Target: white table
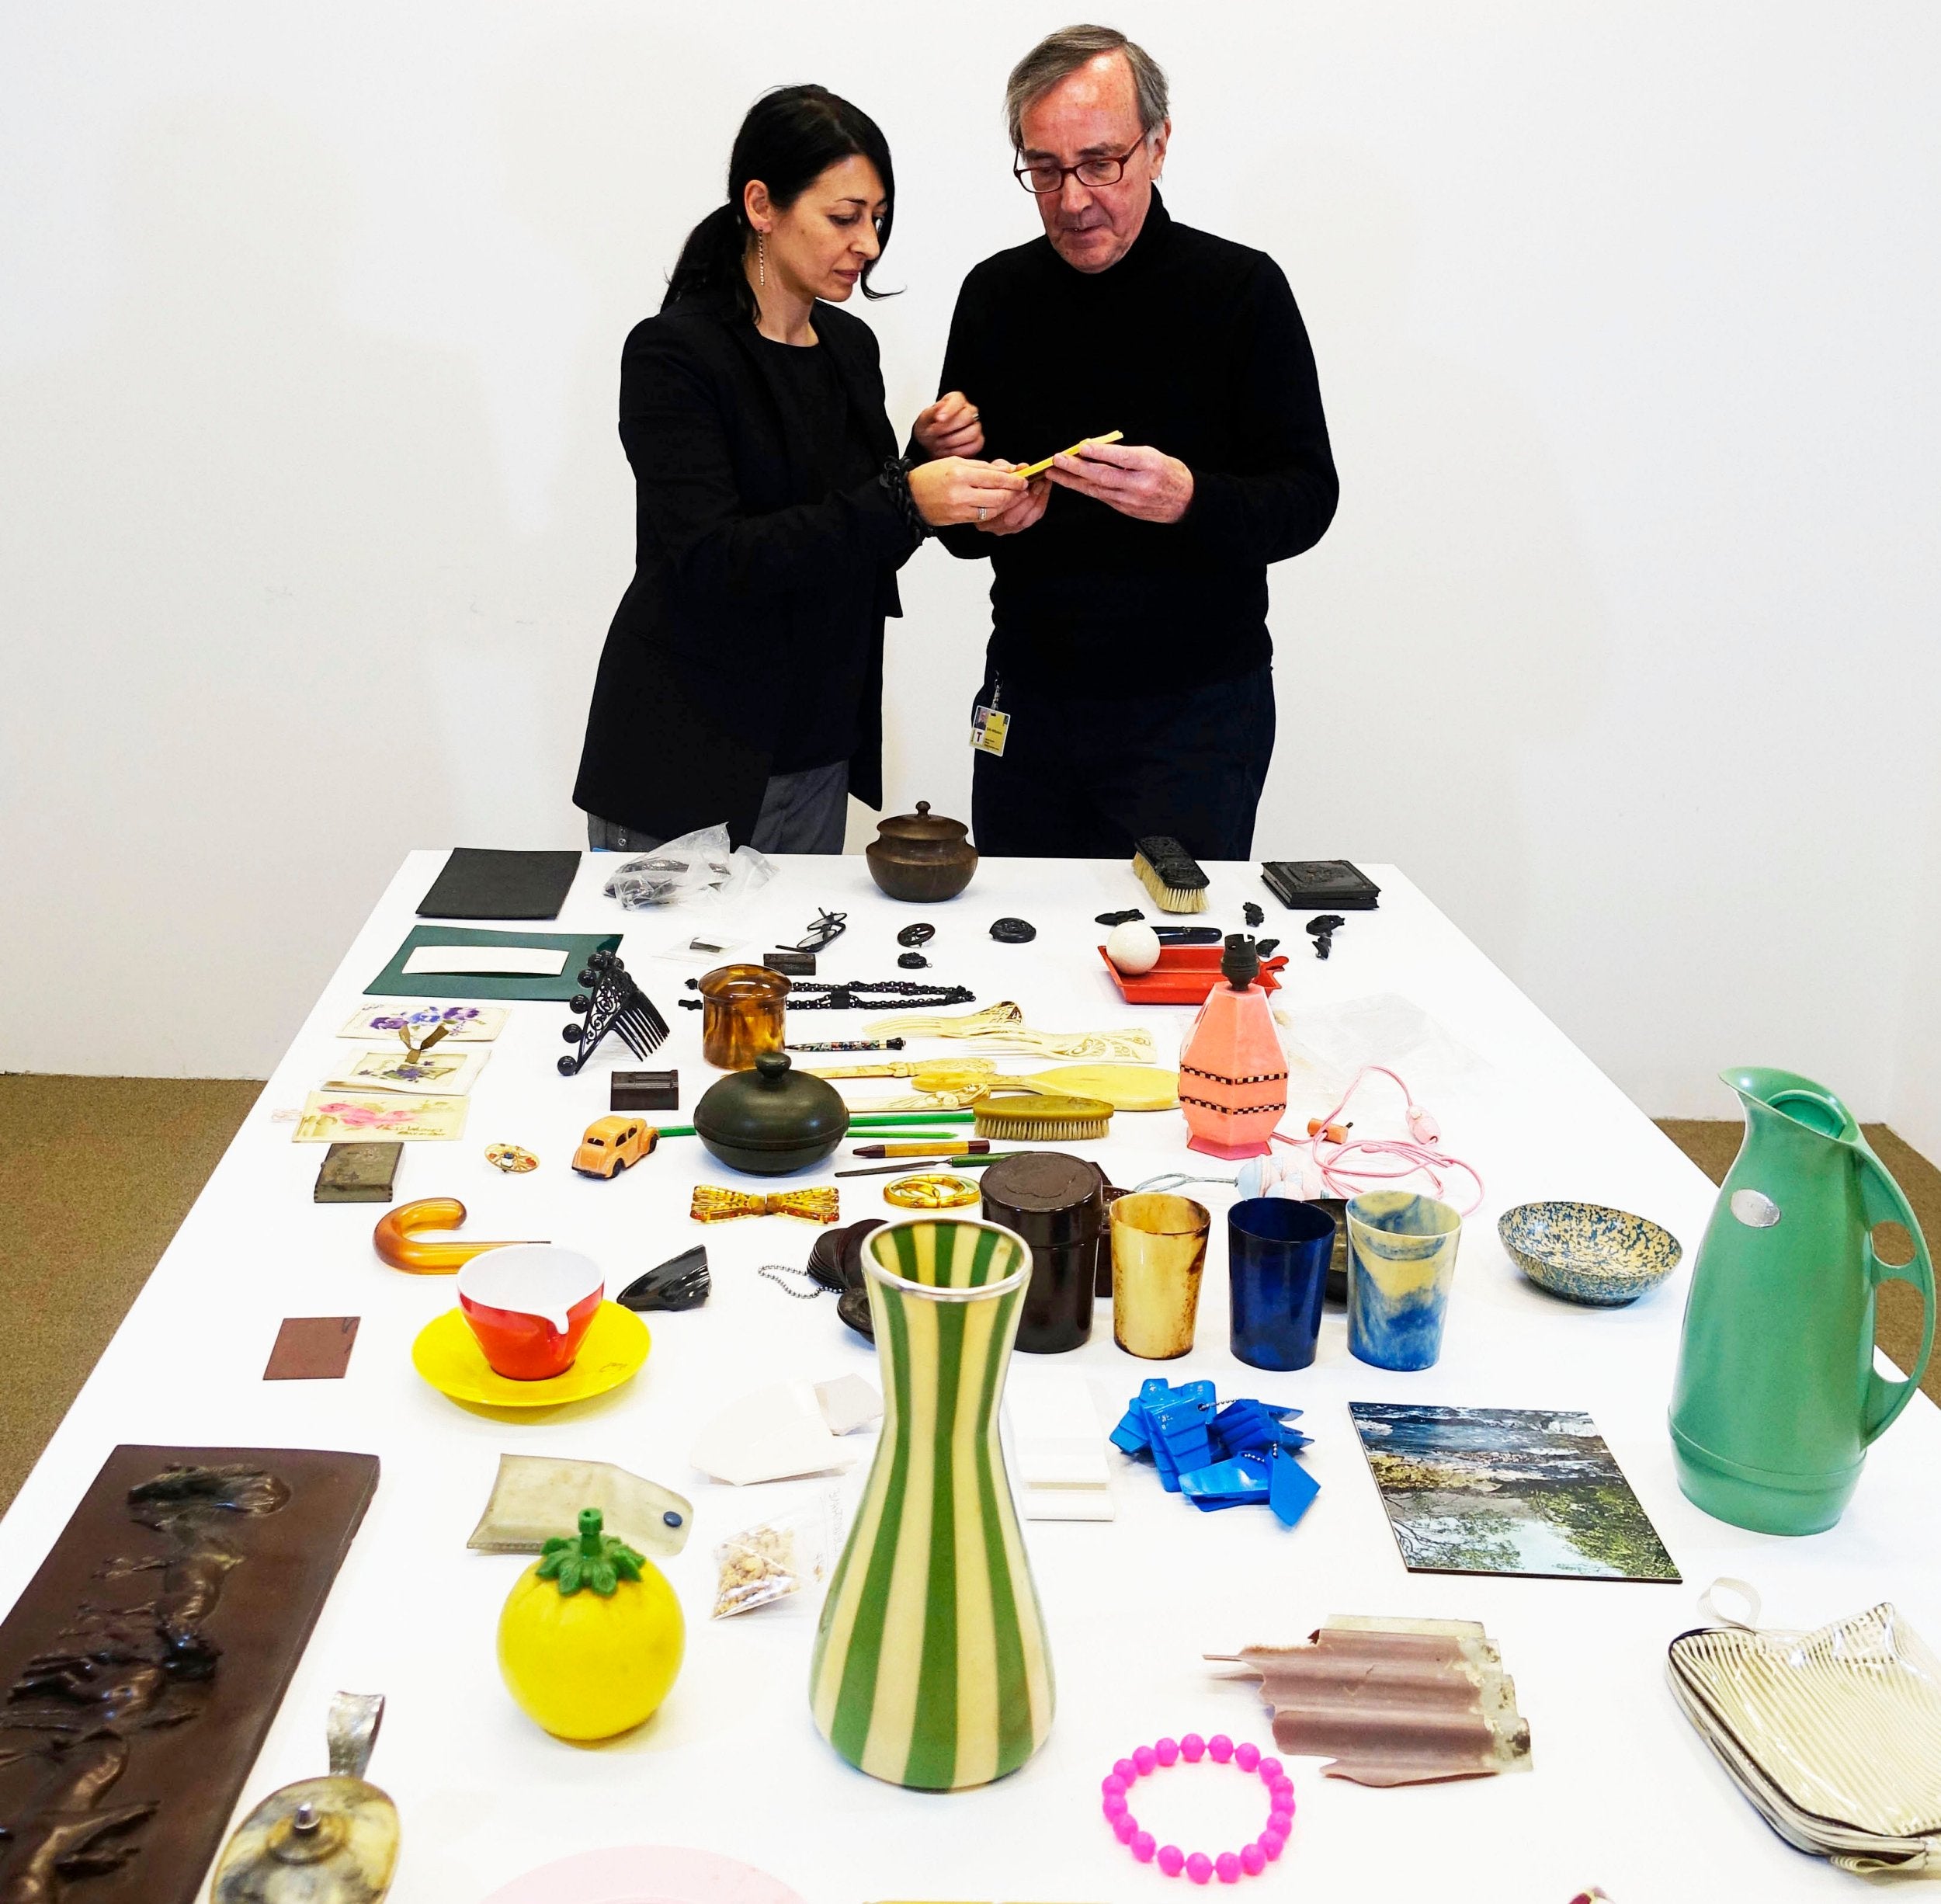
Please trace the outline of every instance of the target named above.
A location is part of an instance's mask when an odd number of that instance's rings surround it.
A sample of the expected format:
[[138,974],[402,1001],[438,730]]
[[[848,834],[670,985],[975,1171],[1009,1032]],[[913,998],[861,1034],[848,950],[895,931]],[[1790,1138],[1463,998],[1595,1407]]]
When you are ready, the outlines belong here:
[[[422,1384],[408,1360],[412,1337],[453,1299],[450,1281],[398,1274],[372,1253],[373,1206],[314,1207],[310,1190],[322,1155],[272,1114],[299,1104],[343,1051],[334,1036],[403,936],[443,857],[422,851],[405,860],[0,1527],[0,1603],[10,1605],[116,1442],[304,1446],[376,1452],[383,1479],[243,1798],[322,1770],[324,1708],[338,1687],[390,1697],[372,1775],[398,1800],[405,1839],[398,1904],[470,1904],[531,1866],[592,1846],[658,1841],[727,1852],[776,1874],[815,1904],[888,1899],[1156,1899],[1168,1881],[1117,1846],[1097,1812],[1098,1780],[1134,1742],[1191,1729],[1268,1741],[1268,1716],[1249,1683],[1221,1680],[1200,1656],[1300,1639],[1334,1612],[1477,1618],[1499,1643],[1535,1740],[1533,1773],[1444,1786],[1370,1791],[1294,1763],[1300,1808],[1290,1852],[1247,1895],[1415,1904],[1428,1897],[1555,1904],[1596,1881],[1622,1904],[1859,1895],[1856,1881],[1783,1846],[1737,1794],[1675,1706],[1664,1683],[1664,1649],[1717,1574],[1757,1583],[1771,1624],[1811,1626],[1891,1597],[1929,1638],[1941,1641],[1941,1419],[1922,1398],[1875,1449],[1853,1505],[1835,1530],[1793,1542],[1743,1532],[1700,1514],[1678,1492],[1664,1419],[1687,1272],[1628,1310],[1574,1308],[1528,1286],[1497,1244],[1495,1215],[1526,1197],[1582,1195],[1649,1214],[1695,1249],[1714,1193],[1702,1175],[1398,873],[1379,867],[1380,911],[1352,916],[1324,964],[1247,866],[1214,867],[1209,919],[1234,928],[1243,899],[1259,898],[1294,953],[1283,997],[1294,1013],[1367,994],[1402,994],[1486,1063],[1438,1089],[1417,1081],[1452,1150],[1480,1162],[1489,1194],[1467,1227],[1443,1359],[1430,1372],[1399,1376],[1354,1362],[1333,1309],[1313,1369],[1282,1377],[1251,1371],[1227,1355],[1223,1218],[1229,1193],[1203,1189],[1217,1219],[1195,1353],[1162,1372],[1304,1407],[1319,1501],[1292,1533],[1261,1510],[1201,1517],[1114,1454],[1115,1521],[1025,1526],[1057,1673],[1058,1714],[1047,1747],[1010,1780],[956,1796],[907,1795],[853,1772],[814,1733],[805,1694],[813,1606],[710,1623],[713,1544],[822,1482],[736,1490],[706,1483],[686,1460],[696,1425],[737,1394],[791,1375],[874,1374],[873,1356],[823,1301],[793,1301],[753,1271],[763,1261],[804,1262],[814,1231],[780,1217],[700,1229],[685,1214],[692,1184],[724,1176],[690,1139],[609,1184],[573,1176],[567,1162],[621,1052],[569,1082],[556,1075],[563,1006],[519,1004],[477,1086],[464,1140],[406,1148],[398,1197],[457,1193],[477,1236],[547,1237],[594,1255],[614,1287],[698,1239],[709,1246],[715,1293],[702,1311],[650,1318],[655,1346],[641,1376],[617,1393],[521,1425],[466,1412]],[[502,1450],[606,1458],[679,1489],[696,1504],[695,1537],[667,1569],[689,1620],[686,1665],[662,1713],[639,1732],[599,1749],[570,1748],[535,1729],[502,1688],[492,1652],[497,1610],[523,1561],[465,1551]],[[1347,1418],[1350,1398],[1584,1409],[1593,1415],[1686,1576],[1682,1586],[1406,1574]],[[934,976],[1020,1003],[1038,1027],[1148,1024],[1170,1063],[1189,1009],[1126,1008],[1099,966],[1092,916],[1144,898],[1123,868],[1102,863],[988,861],[958,901],[923,910],[882,899],[859,858],[793,860],[746,911],[755,950],[795,940],[819,905],[847,910],[850,929],[821,958],[823,976],[896,978],[894,930],[928,916]],[[613,856],[588,858],[557,929],[623,929],[623,955],[675,1027],[652,1064],[679,1067],[683,1120],[714,1075],[699,1058],[699,1015],[674,1009],[691,966],[649,955],[704,920],[690,912],[623,914],[599,891]],[[1259,1826],[1258,1786],[1231,1776],[1151,1788],[1141,1812],[1188,1845],[1223,1850]],[[266,1385],[260,1376],[280,1318],[343,1313],[363,1319],[346,1380]],[[1120,1185],[1192,1162],[1173,1114],[1120,1117],[1097,1155]],[[1091,1344],[1071,1357],[1109,1414],[1155,1370],[1116,1350],[1102,1306]],[[537,1173],[505,1177],[481,1153],[502,1138],[540,1155]],[[795,1018],[791,1037],[859,1036],[860,1014]],[[1005,912],[1038,924],[1035,944],[998,946],[985,929]],[[844,1185],[844,1220],[887,1211],[866,1178]],[[1401,1123],[1373,1091],[1356,1108],[1365,1129]],[[394,1585],[405,1552],[429,1587]]]

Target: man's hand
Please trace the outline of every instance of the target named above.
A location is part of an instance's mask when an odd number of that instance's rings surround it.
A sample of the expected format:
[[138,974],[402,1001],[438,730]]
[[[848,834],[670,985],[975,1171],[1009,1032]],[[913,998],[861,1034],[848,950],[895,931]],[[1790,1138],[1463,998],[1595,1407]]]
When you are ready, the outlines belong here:
[[[1048,502],[1049,482],[1043,478],[1030,481],[1023,492],[1013,499],[1002,512],[973,525],[983,533],[1000,536],[1014,534],[1033,525],[1042,518]],[[995,460],[992,467],[1001,471],[1009,471],[1016,467],[1003,459]]]
[[913,434],[920,448],[932,460],[949,457],[976,457],[984,446],[978,411],[960,391],[950,391],[919,412],[913,427]]
[[1056,457],[1048,475],[1050,481],[1094,499],[1135,519],[1165,524],[1179,522],[1192,500],[1194,485],[1192,473],[1183,463],[1151,446],[1119,444],[1086,444],[1075,454]]

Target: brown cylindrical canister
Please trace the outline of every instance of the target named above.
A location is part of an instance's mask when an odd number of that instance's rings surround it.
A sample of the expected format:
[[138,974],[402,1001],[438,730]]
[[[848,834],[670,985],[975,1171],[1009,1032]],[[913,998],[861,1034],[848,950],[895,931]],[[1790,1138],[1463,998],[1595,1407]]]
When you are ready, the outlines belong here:
[[1109,1299],[1113,1293],[1112,1251],[1109,1216],[1111,1204],[1130,1192],[1113,1185],[1100,1169],[1103,1197],[1104,1216],[1101,1223],[1097,1249],[1094,1289],[1095,1297]]
[[1022,1235],[1031,1248],[1033,1261],[1016,1339],[1016,1348],[1026,1353],[1057,1353],[1081,1346],[1089,1339],[1092,1325],[1096,1264],[1103,1218],[1102,1176],[1096,1166],[1075,1155],[1035,1150],[1003,1158],[984,1171],[981,1181],[983,1216]]
[[703,1002],[703,1054],[707,1062],[724,1070],[752,1070],[758,1055],[783,1049],[785,1003],[790,987],[788,978],[762,965],[731,964],[710,971],[698,983]]

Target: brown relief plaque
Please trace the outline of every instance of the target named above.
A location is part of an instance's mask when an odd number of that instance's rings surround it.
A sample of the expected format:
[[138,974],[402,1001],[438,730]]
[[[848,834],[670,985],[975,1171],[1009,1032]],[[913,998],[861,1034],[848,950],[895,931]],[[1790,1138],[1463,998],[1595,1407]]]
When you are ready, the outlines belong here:
[[0,1896],[9,1904],[195,1904],[235,1803],[376,1485],[380,1465],[375,1456],[309,1451],[121,1446],[110,1454],[47,1557],[0,1628]]

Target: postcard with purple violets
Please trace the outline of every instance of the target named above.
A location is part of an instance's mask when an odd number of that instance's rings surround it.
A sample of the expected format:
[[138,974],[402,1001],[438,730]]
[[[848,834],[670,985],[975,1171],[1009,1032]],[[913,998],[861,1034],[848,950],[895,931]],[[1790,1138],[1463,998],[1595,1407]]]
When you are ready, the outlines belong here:
[[506,1007],[465,1003],[401,999],[394,1002],[362,1007],[337,1034],[339,1037],[367,1041],[396,1041],[401,1031],[408,1030],[415,1044],[441,1027],[445,1028],[444,1044],[489,1042],[498,1039],[510,1015]]

